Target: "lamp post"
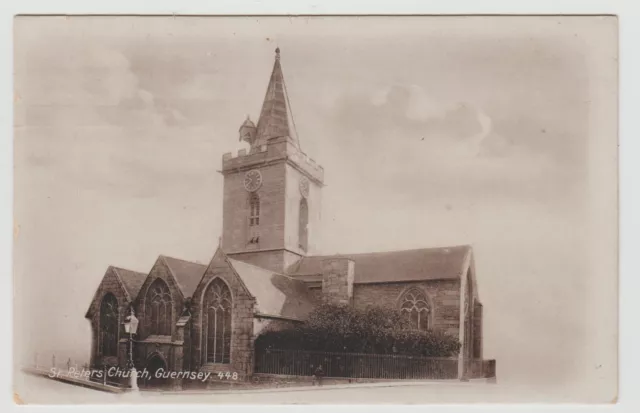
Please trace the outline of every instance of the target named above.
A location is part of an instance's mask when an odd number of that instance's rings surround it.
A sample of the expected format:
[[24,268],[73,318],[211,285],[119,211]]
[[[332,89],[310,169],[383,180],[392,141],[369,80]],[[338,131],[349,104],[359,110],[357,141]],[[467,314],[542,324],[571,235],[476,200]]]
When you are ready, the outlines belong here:
[[125,328],[125,332],[129,334],[129,358],[128,362],[130,369],[130,379],[131,389],[136,391],[138,390],[137,379],[137,371],[136,371],[133,359],[133,335],[136,334],[139,321],[135,316],[134,311],[132,306],[131,310],[131,314],[125,318],[124,326]]

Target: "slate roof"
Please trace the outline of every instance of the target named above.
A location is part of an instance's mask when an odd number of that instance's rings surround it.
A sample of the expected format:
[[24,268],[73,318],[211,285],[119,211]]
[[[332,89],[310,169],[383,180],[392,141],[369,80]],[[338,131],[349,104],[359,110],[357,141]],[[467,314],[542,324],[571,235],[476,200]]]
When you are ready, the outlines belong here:
[[277,137],[290,136],[287,99],[283,73],[281,67],[279,49],[276,49],[276,55],[273,69],[267,89],[257,126],[256,139],[255,147],[267,143],[269,139]]
[[[109,266],[103,278],[109,273],[113,273],[120,282],[128,296],[127,299],[132,301],[135,300],[147,276],[147,274],[112,266]],[[89,318],[95,308],[94,304],[97,299],[97,295],[100,290],[99,286],[95,292],[93,298],[85,315],[85,317]]]
[[256,312],[265,315],[303,320],[318,303],[309,292],[304,282],[242,261],[228,258],[229,263],[240,277],[251,294],[256,298]]
[[147,274],[125,269],[116,267],[112,267],[116,274],[120,279],[132,300],[136,298],[147,276]]
[[206,265],[183,260],[165,256],[161,256],[167,266],[173,275],[185,298],[186,297],[192,297],[207,267]]
[[321,256],[311,256],[303,258],[288,269],[287,274],[298,279],[306,281],[318,281],[317,276],[322,274],[322,261],[327,258],[334,258],[339,257],[352,259],[355,263],[354,284],[374,283],[450,279],[457,279],[463,274],[466,257],[471,253],[471,246],[461,246],[382,252],[354,254],[344,254]]

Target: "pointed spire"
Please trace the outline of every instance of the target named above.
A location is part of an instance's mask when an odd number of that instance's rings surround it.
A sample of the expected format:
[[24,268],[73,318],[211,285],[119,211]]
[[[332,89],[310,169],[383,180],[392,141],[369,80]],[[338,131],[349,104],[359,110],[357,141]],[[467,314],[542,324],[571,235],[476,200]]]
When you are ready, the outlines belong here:
[[255,143],[256,146],[266,144],[269,139],[277,137],[287,136],[291,136],[289,124],[289,111],[283,74],[280,62],[280,49],[276,47],[275,54],[275,60],[273,69],[258,122]]

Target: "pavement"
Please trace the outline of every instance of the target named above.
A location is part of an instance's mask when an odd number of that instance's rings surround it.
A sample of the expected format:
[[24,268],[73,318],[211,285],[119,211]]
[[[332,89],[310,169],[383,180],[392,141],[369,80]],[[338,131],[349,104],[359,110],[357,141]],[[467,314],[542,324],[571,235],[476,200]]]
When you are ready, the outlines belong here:
[[193,403],[220,404],[413,404],[450,403],[561,402],[575,401],[577,396],[557,387],[541,388],[519,385],[494,384],[472,381],[468,382],[452,381],[424,381],[344,384],[320,386],[308,386],[245,390],[190,391],[176,392],[128,392],[121,394],[109,393],[72,385],[42,377],[18,373],[14,378],[14,392],[17,401],[27,404],[99,404],[110,403],[133,404],[189,404]]

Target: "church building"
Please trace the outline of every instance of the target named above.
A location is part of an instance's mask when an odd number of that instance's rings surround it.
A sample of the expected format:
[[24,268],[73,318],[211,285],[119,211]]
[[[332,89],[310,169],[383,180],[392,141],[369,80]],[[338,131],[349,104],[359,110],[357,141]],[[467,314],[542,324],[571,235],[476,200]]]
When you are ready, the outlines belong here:
[[207,266],[161,254],[147,274],[112,266],[108,267],[92,299],[85,317],[90,321],[92,334],[91,367],[118,366],[125,369],[129,358],[129,338],[122,325],[132,309],[140,322],[132,352],[137,369],[202,372],[233,372],[244,380],[254,373],[254,341],[263,329],[272,323],[289,324],[302,322],[316,306],[324,302],[344,304],[360,308],[383,304],[405,312],[417,330],[440,329],[458,338],[462,345],[460,359],[482,359],[482,306],[478,296],[472,247],[466,245],[383,252],[329,255],[315,255],[313,249],[314,230],[320,226],[320,197],[324,184],[324,169],[300,149],[297,133],[292,135],[290,112],[279,52],[276,48],[275,61],[257,125],[247,118],[239,129],[240,138],[249,148],[222,155],[221,167],[224,183],[222,198],[223,226],[220,244]]

